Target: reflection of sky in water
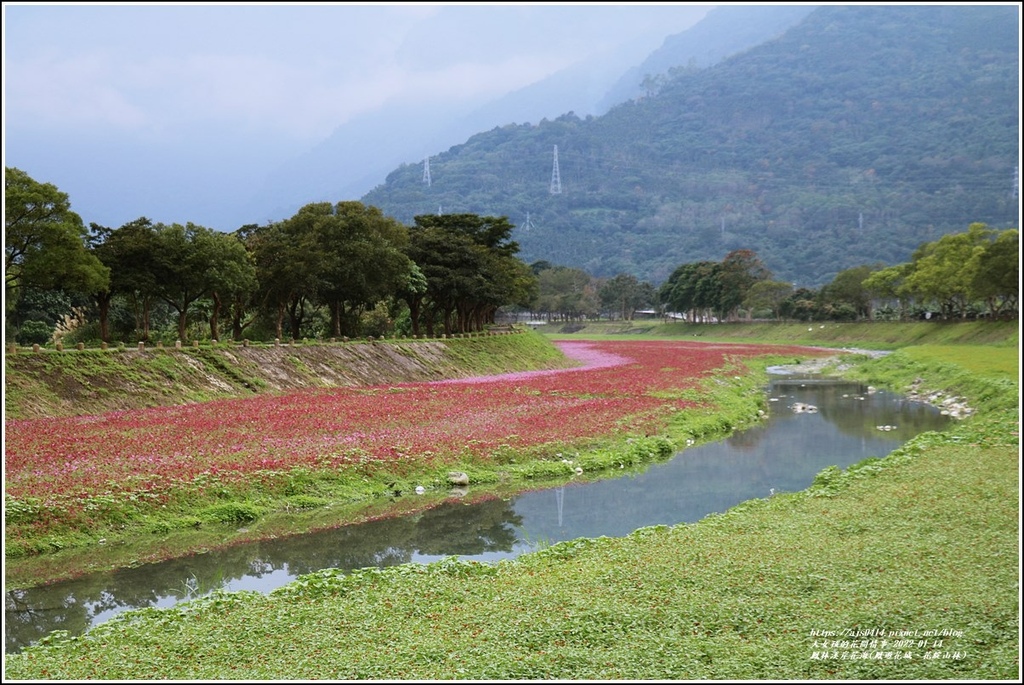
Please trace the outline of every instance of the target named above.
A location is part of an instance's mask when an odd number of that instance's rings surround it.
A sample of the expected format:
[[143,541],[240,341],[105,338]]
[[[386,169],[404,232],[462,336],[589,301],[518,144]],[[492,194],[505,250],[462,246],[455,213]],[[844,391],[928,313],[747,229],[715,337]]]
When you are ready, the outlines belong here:
[[[18,592],[16,597],[8,593],[5,615],[7,651],[15,650],[59,628],[75,635],[132,607],[169,607],[188,597],[203,596],[213,589],[268,592],[320,567],[351,569],[411,562],[429,564],[450,556],[490,563],[578,537],[624,536],[641,527],[699,521],[710,513],[724,511],[744,500],[808,488],[816,474],[829,465],[844,467],[872,456],[882,457],[922,430],[941,430],[948,420],[932,407],[884,392],[865,396],[860,385],[788,381],[786,386],[772,388],[768,420],[720,441],[687,448],[668,461],[620,478],[529,492],[506,500],[491,500],[469,505],[454,499],[412,517],[389,519],[227,549]],[[817,413],[794,413],[790,406],[796,401],[817,405]],[[899,425],[893,433],[877,431],[879,423]]]

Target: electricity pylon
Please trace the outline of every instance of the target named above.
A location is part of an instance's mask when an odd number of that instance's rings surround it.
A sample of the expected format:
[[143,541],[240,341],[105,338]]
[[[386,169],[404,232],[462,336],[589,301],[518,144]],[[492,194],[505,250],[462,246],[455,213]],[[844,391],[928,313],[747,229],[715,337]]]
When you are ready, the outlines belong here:
[[558,148],[555,144],[553,154],[553,162],[552,175],[550,187],[550,194],[561,194],[561,187],[558,160]]

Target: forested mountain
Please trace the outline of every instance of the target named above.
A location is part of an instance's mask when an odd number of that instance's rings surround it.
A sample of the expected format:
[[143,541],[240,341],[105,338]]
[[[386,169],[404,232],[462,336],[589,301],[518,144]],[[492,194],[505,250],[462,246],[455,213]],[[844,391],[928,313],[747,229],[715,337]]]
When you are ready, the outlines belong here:
[[657,80],[672,69],[692,67],[705,68],[721,60],[778,36],[814,10],[815,6],[806,4],[788,5],[763,4],[759,5],[727,5],[715,7],[696,25],[680,33],[667,37],[661,47],[648,55],[644,61],[624,74],[601,100],[599,112],[603,113],[612,106],[646,94],[644,84],[649,77]]
[[408,224],[419,214],[467,212],[511,218],[524,261],[542,260],[583,269],[598,277],[626,273],[660,284],[680,263],[721,259],[733,249],[753,249],[778,279],[813,287],[829,282],[839,271],[856,265],[905,262],[918,245],[981,221],[996,229],[1017,225],[1020,196],[1014,192],[1019,153],[1019,8],[1015,6],[859,6],[822,6],[778,38],[704,69],[679,69],[654,95],[618,105],[603,116],[581,119],[571,113],[536,124],[511,124],[478,134],[429,160],[429,184],[421,160],[401,166],[361,200]]

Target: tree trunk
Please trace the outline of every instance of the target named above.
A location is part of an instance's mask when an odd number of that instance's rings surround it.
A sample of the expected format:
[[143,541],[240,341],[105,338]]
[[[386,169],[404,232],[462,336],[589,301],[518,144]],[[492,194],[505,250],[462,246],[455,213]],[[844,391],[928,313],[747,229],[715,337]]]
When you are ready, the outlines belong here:
[[183,307],[179,310],[178,323],[178,339],[184,343],[187,337],[186,333],[187,325],[187,307]]
[[285,314],[286,304],[282,301],[278,303],[275,330],[277,340],[281,340],[283,336],[283,322]]
[[337,338],[341,337],[341,322],[344,309],[344,303],[338,299],[330,303],[331,321],[331,325],[332,335]]
[[213,305],[210,318],[211,341],[219,340],[219,315],[221,308],[221,300],[217,292],[215,290],[211,295],[213,301]]
[[407,298],[406,302],[409,308],[411,325],[412,327],[412,334],[415,339],[419,337],[420,326],[419,317],[420,319],[421,302],[420,298]]
[[109,311],[112,297],[111,293],[107,292],[96,296],[99,312],[100,335],[102,342],[110,343],[109,334]]

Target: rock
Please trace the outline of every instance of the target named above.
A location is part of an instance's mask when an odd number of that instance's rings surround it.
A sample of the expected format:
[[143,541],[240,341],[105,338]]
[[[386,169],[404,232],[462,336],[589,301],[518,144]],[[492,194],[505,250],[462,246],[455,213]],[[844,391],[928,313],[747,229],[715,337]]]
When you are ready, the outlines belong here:
[[470,482],[469,476],[463,472],[450,472],[448,475],[448,480],[450,484],[458,486],[467,486]]

